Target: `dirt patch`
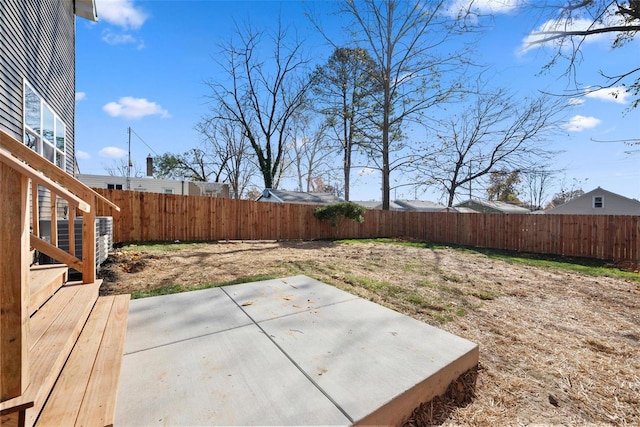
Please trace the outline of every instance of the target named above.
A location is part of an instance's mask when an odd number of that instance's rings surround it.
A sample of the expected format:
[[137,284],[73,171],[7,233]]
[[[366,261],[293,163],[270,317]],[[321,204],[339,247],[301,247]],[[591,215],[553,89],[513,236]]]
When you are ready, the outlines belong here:
[[469,378],[462,378],[452,391],[440,400],[439,406],[424,405],[422,413],[414,413],[411,425],[441,424],[448,425],[469,424],[492,425],[519,424],[593,424],[640,425],[640,283],[636,280],[590,276],[561,270],[508,263],[476,253],[447,249],[420,248],[385,244],[344,244],[328,242],[278,242],[250,243],[234,242],[196,245],[165,253],[138,251],[116,253],[102,269],[103,294],[122,293],[168,286],[202,285],[263,276],[281,277],[304,274],[381,304],[480,344],[480,370],[474,374],[475,391],[469,395]]

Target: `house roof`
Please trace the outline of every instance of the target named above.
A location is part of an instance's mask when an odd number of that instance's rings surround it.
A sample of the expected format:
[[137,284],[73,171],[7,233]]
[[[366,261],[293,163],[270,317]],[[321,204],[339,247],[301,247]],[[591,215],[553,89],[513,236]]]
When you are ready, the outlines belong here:
[[457,207],[448,207],[441,210],[441,212],[446,212],[465,213],[479,213],[479,211],[473,209],[468,207],[459,206]]
[[[380,201],[354,201],[354,203],[358,204],[366,208],[367,209],[382,209],[382,202]],[[404,210],[404,208],[393,201],[390,201],[390,210]]]
[[95,5],[95,0],[75,0],[75,15],[87,19],[94,22],[98,21],[97,13]]
[[394,202],[405,210],[412,211],[432,212],[436,212],[441,211],[446,208],[445,206],[434,202],[428,201],[416,200],[398,199]]
[[[599,187],[581,195],[567,202],[546,211],[549,214],[601,214],[624,215],[640,215],[640,201],[626,197]],[[597,196],[604,196],[604,204],[601,210],[593,207],[593,199]]]
[[298,192],[283,190],[269,189],[265,189],[262,193],[255,201],[271,201],[289,203],[300,203],[321,204],[325,204],[341,202],[342,200],[336,196],[330,193],[316,193]]
[[491,201],[479,199],[471,199],[457,204],[453,207],[462,207],[474,209],[474,206],[483,207],[489,210],[496,211],[504,213],[530,213],[529,209],[528,209],[515,205],[504,202],[496,201]]

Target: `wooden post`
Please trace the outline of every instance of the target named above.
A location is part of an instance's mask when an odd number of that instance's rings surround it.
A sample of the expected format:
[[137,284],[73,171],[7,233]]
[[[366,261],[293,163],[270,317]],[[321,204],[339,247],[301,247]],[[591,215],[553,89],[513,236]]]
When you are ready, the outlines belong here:
[[31,224],[32,228],[31,232],[36,236],[40,237],[39,224],[40,215],[39,214],[38,191],[38,184],[31,180]]
[[68,235],[69,253],[70,254],[75,256],[75,208],[68,203],[68,227],[69,233]]
[[95,282],[96,270],[96,203],[95,196],[87,192],[84,194],[83,199],[90,204],[91,208],[89,212],[83,212],[82,233],[82,281],[86,284]]
[[29,379],[28,366],[28,316],[29,286],[28,280],[29,260],[29,222],[27,213],[28,201],[28,179],[6,165],[0,163],[0,232],[0,255],[2,259],[0,266],[0,402],[21,395],[27,387]]
[[53,191],[49,191],[50,203],[50,232],[51,234],[50,239],[50,243],[55,246],[58,246],[59,241],[58,236],[57,211],[57,195]]

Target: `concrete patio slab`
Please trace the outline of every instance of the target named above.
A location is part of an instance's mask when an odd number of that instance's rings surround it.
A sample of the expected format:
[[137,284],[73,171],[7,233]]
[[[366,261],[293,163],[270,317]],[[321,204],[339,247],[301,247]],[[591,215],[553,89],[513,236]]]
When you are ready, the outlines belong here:
[[397,424],[402,422],[418,404],[444,392],[450,383],[479,362],[477,345],[388,309],[304,276],[286,278],[132,301],[118,399],[116,425],[294,425]]
[[359,298],[319,309],[267,321],[259,323],[262,328],[300,367],[326,393],[331,396],[354,421],[378,425],[395,425],[403,422],[411,411],[421,403],[443,393],[450,383],[477,363],[478,357],[476,345],[468,341],[368,301]]
[[134,301],[134,306],[130,310],[128,321],[127,337],[123,353],[127,354],[189,339],[251,324],[251,320],[247,318],[219,287],[203,290],[146,298]]
[[358,297],[305,276],[295,276],[286,278],[228,286],[223,289],[234,301],[242,306],[244,311],[256,322],[260,322],[322,307],[346,301],[359,299]]
[[116,426],[149,426],[156,425],[179,426],[226,425],[349,425],[349,421],[272,343],[255,324],[148,350],[125,356],[120,380]]

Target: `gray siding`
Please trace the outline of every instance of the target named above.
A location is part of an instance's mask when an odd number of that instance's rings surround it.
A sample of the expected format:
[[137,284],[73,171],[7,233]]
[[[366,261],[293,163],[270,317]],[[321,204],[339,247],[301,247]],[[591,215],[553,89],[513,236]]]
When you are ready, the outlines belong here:
[[[598,188],[546,212],[550,214],[590,215],[640,215],[640,202],[608,191],[600,188]],[[593,203],[593,196],[603,197],[604,206],[601,208],[594,208]]]
[[51,107],[66,125],[66,171],[73,174],[74,156],[75,61],[75,21],[73,0],[0,0],[0,127],[21,141],[23,137],[23,77],[27,80]]

